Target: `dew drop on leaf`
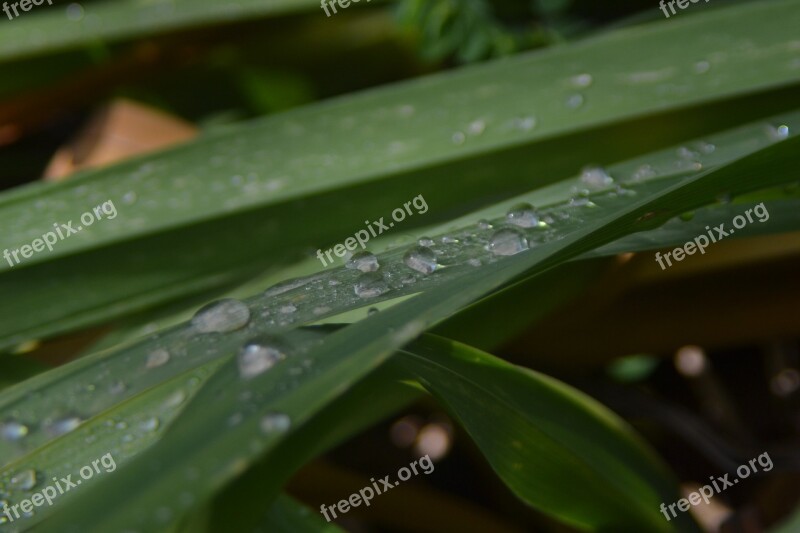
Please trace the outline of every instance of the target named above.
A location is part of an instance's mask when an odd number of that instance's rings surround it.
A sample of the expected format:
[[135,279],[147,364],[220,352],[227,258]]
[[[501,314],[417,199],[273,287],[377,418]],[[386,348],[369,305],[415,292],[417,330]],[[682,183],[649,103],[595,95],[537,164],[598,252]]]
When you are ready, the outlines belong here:
[[403,259],[406,266],[414,270],[427,275],[433,273],[437,267],[437,261],[435,253],[430,248],[423,246],[417,246],[408,250],[405,254]]
[[237,330],[247,325],[250,318],[250,310],[243,302],[233,299],[224,299],[204,306],[194,316],[191,322],[195,329],[203,333],[218,332],[228,332]]

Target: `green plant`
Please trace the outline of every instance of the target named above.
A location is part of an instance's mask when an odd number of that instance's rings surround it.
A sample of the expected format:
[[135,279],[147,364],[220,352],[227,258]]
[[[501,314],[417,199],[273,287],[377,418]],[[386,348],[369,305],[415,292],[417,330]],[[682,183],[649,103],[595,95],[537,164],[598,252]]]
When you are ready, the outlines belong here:
[[[742,3],[594,34],[587,39],[309,104],[257,119],[210,127],[185,145],[73,176],[56,184],[31,183],[0,195],[0,249],[14,249],[108,198],[117,204],[119,217],[99,223],[18,265],[0,263],[0,345],[7,353],[0,358],[0,501],[18,502],[34,489],[111,451],[119,469],[2,528],[92,531],[224,530],[335,531],[284,490],[299,468],[417,402],[433,400],[463,428],[497,476],[520,501],[571,528],[604,531],[699,531],[689,514],[666,522],[658,505],[680,499],[676,473],[628,423],[575,386],[493,356],[569,303],[585,297],[619,255],[678,246],[761,201],[771,220],[737,233],[736,239],[797,232],[800,113],[794,96],[800,79],[800,0]],[[24,75],[0,89],[12,105],[41,88],[45,66],[62,64],[68,75],[108,71],[146,39],[157,49],[201,50],[199,64],[182,65],[194,80],[211,77],[235,94],[226,104],[247,115],[249,101],[276,102],[269,82],[236,88],[216,66],[232,57],[238,76],[283,72],[281,61],[260,63],[259,52],[285,36],[262,36],[258,25],[285,21],[313,35],[320,29],[316,3],[301,1],[223,3],[176,1],[163,11],[132,2],[86,3],[86,18],[71,25],[53,11],[15,20],[10,32],[0,34],[0,72],[22,67]],[[406,24],[420,25],[428,55],[470,61],[516,50],[481,2],[405,3]],[[342,267],[321,268],[308,251],[325,248],[420,193],[431,210],[369,244],[381,268],[375,273]],[[75,361],[50,369],[26,359],[36,343],[103,327]],[[394,27],[385,6],[357,6],[341,28]],[[137,90],[173,103],[187,97],[186,87],[175,81],[134,85]],[[287,53],[305,67],[292,75],[312,79],[321,66],[305,64],[323,47],[311,43]],[[352,52],[375,58],[389,46],[377,38],[332,55],[347,63]],[[438,33],[426,31],[437,22],[420,9],[445,10]],[[9,168],[32,168],[17,152],[8,152]],[[206,31],[227,14],[219,42]],[[421,254],[433,272],[422,272],[408,254]],[[398,32],[387,37],[393,47],[411,47]],[[199,99],[214,100],[213,88],[198,88]],[[23,117],[8,132],[35,127]],[[153,65],[167,80],[170,61]],[[452,14],[459,31],[442,30]],[[529,353],[545,349],[528,337]]]

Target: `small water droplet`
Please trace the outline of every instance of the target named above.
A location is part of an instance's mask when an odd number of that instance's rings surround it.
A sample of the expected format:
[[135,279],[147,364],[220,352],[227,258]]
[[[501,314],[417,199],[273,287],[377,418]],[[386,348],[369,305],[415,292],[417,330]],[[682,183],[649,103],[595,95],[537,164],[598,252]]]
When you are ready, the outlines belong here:
[[239,425],[243,421],[244,417],[242,413],[237,412],[229,416],[228,420],[228,424],[230,427],[234,427]]
[[780,141],[784,140],[789,137],[790,131],[789,127],[786,125],[780,125],[776,126],[772,125],[768,125],[766,130],[769,138],[773,141]]
[[612,177],[608,175],[608,174],[604,168],[599,166],[587,166],[582,169],[580,179],[581,183],[590,188],[595,190],[604,188],[610,186],[614,181]]
[[243,379],[250,379],[268,370],[278,363],[286,358],[284,351],[278,346],[273,338],[266,337],[252,340],[245,344],[241,350],[238,357],[238,363],[240,375]]
[[418,240],[418,244],[421,246],[426,247],[431,247],[435,245],[435,241],[432,239],[428,237],[423,237]]
[[6,422],[0,423],[0,437],[5,440],[14,442],[22,439],[29,434],[29,429],[26,425],[14,420],[7,420]]
[[451,138],[452,142],[457,145],[461,145],[465,142],[466,138],[465,134],[462,132],[458,131],[453,134]]
[[354,291],[357,296],[366,299],[376,297],[386,292],[388,288],[384,279],[380,274],[373,272],[368,272],[360,276],[354,285]]
[[47,426],[47,432],[54,436],[59,436],[70,432],[77,428],[82,423],[82,419],[77,416],[67,416],[57,420]]
[[68,20],[76,22],[82,20],[84,17],[84,9],[81,4],[77,3],[70,3],[66,8],[66,15]]
[[127,191],[122,197],[122,203],[128,205],[135,203],[137,199],[137,194],[133,191]]
[[153,432],[157,430],[160,426],[160,422],[159,418],[155,417],[149,417],[140,423],[140,428],[145,431],[149,432]]
[[162,366],[167,363],[170,359],[170,353],[165,349],[161,348],[153,351],[148,355],[146,363],[146,368],[150,369]]
[[583,105],[585,100],[583,95],[579,93],[576,93],[569,96],[566,100],[566,106],[571,109],[578,109]]
[[485,121],[481,120],[476,120],[471,123],[468,128],[469,133],[473,135],[480,135],[485,129],[486,125]]
[[694,64],[693,69],[695,73],[699,74],[703,74],[708,72],[711,68],[711,64],[707,61],[703,60],[704,61],[699,61]]
[[10,483],[13,488],[26,491],[29,491],[35,487],[37,482],[37,476],[35,470],[29,469],[18,473],[12,477]]
[[283,306],[279,309],[280,313],[285,314],[290,314],[294,313],[297,309],[297,307],[291,304],[288,304]]
[[318,306],[313,309],[312,312],[314,315],[318,316],[322,315],[331,311],[331,308],[326,306]]
[[508,211],[506,217],[508,222],[517,226],[525,228],[531,228],[539,225],[540,220],[537,213],[532,205],[527,203],[522,203],[514,206]]
[[209,304],[198,310],[192,319],[191,323],[194,328],[202,333],[219,332],[228,332],[237,330],[247,325],[250,318],[250,310],[243,302],[233,299],[225,299]]
[[455,237],[449,235],[445,235],[440,238],[440,242],[443,244],[458,244],[459,240]]
[[527,131],[531,130],[535,127],[537,122],[535,117],[531,116],[525,117],[520,117],[513,119],[512,124],[513,127],[522,131]]
[[117,381],[110,384],[108,388],[108,392],[113,395],[118,395],[123,393],[126,389],[126,385],[121,381]]
[[437,263],[436,254],[430,248],[422,246],[418,246],[410,249],[404,254],[404,263],[410,268],[423,274],[427,275],[433,273],[436,269],[438,265]]
[[289,416],[283,413],[269,413],[262,417],[260,424],[260,428],[262,432],[266,434],[279,433],[284,433],[290,429],[291,425],[291,420]]
[[483,219],[477,222],[477,224],[479,228],[483,230],[492,229],[493,225],[487,220]]
[[658,175],[655,170],[651,165],[647,164],[643,164],[636,169],[631,176],[631,179],[636,182],[652,178]]
[[472,258],[474,259],[470,259],[466,262],[471,266],[476,267],[480,267],[482,264],[480,260],[478,259]]
[[379,313],[379,309],[374,307],[373,307],[369,309],[368,310],[367,315],[370,316],[371,316],[375,315]]
[[363,272],[375,272],[381,267],[376,256],[370,252],[365,250],[354,254],[346,263],[346,268],[356,270]]
[[593,77],[589,73],[584,73],[571,77],[570,81],[573,86],[581,88],[585,88],[591,86],[593,82]]
[[528,249],[528,241],[521,231],[511,228],[504,228],[494,233],[490,239],[488,248],[494,255],[503,256],[509,256],[514,255]]

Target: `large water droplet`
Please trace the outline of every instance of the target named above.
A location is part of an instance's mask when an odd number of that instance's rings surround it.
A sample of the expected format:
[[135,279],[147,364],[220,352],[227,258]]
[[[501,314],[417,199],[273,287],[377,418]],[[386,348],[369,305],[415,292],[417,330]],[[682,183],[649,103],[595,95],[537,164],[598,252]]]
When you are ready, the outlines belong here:
[[346,263],[346,267],[349,269],[356,269],[362,272],[376,272],[380,267],[377,257],[369,251],[362,251],[353,255]]
[[608,175],[605,169],[599,166],[587,166],[582,169],[580,180],[584,185],[592,189],[601,189],[610,186],[614,181],[612,177]]
[[387,284],[381,275],[373,272],[369,272],[361,275],[354,285],[354,291],[357,296],[364,299],[376,297],[384,293],[388,290]]
[[243,302],[233,299],[223,299],[205,306],[198,311],[193,317],[191,322],[195,329],[203,333],[218,332],[228,332],[237,330],[247,325],[250,318],[250,310]]
[[494,255],[503,256],[509,256],[514,255],[528,249],[528,241],[521,231],[511,228],[504,228],[494,233],[490,239],[488,248]]
[[280,361],[286,358],[286,356],[282,349],[277,345],[274,339],[268,338],[260,338],[251,341],[244,345],[239,354],[238,359],[238,363],[240,375],[244,379],[250,379],[268,370]]
[[517,205],[516,205],[509,210],[506,216],[508,222],[517,226],[525,228],[529,228],[537,226],[540,222],[539,217],[532,205],[527,203],[522,203]]
[[29,428],[25,425],[17,421],[9,420],[0,424],[0,438],[11,442],[22,440],[29,432]]
[[266,434],[279,433],[283,433],[289,430],[291,426],[291,420],[289,416],[283,413],[269,413],[262,417],[260,424],[260,428],[262,432]]
[[166,349],[160,348],[153,351],[148,355],[146,363],[146,369],[154,368],[162,366],[170,360],[170,354]]
[[408,250],[404,256],[404,263],[410,268],[427,275],[433,273],[436,269],[438,265],[437,264],[436,254],[430,248],[422,246],[417,246]]

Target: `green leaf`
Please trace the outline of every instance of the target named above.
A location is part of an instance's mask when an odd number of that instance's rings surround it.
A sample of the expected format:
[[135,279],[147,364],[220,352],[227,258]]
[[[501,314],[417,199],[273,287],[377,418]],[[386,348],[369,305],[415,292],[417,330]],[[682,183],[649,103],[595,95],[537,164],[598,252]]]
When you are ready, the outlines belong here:
[[[82,327],[245,279],[258,271],[295,259],[309,249],[328,247],[363,227],[364,218],[376,219],[421,193],[430,205],[429,219],[418,215],[404,222],[406,228],[437,222],[492,198],[504,198],[571,174],[584,162],[620,160],[675,140],[732,123],[722,106],[705,111],[690,107],[797,83],[799,71],[793,67],[800,0],[784,0],[770,3],[752,3],[646,28],[631,28],[581,43],[481,65],[342,98],[269,117],[152,157],[85,174],[57,185],[24,187],[0,197],[0,249],[15,250],[106,200],[115,201],[119,217],[102,221],[13,267],[0,261],[0,292],[9,296],[0,317],[0,347]],[[647,116],[653,135],[632,135],[630,124]],[[734,56],[720,53],[739,43],[745,51]],[[746,109],[752,115],[765,110],[764,102]],[[326,224],[306,223],[324,211]],[[695,61],[708,60],[711,69],[698,71]],[[674,42],[694,51],[691,60]],[[458,176],[459,187],[452,187],[453,176]]]
[[597,531],[694,531],[699,531],[685,515],[681,522],[667,522],[658,510],[662,502],[670,503],[680,498],[677,482],[653,452],[621,419],[592,399],[565,384],[536,372],[515,366],[465,345],[433,336],[426,336],[402,350],[401,364],[444,404],[466,429],[497,473],[518,497],[542,511],[580,528]]
[[41,6],[13,20],[13,24],[3,23],[3,31],[0,35],[0,62],[33,55],[95,44],[99,41],[107,42],[208,25],[216,25],[254,18],[289,14],[319,8],[317,0],[239,0],[235,3],[217,2],[210,0],[177,0],[146,2],[134,0],[117,0],[113,2],[93,2],[81,4]]
[[[724,188],[734,195],[794,180],[800,138],[794,137],[722,167],[631,199],[615,196],[618,204],[602,202],[587,214],[588,222],[564,233],[562,238],[478,268],[468,269],[409,300],[327,336],[321,343],[313,339],[314,332],[293,331],[292,335],[308,336],[311,342],[302,345],[277,339],[261,341],[273,346],[288,342],[288,360],[256,376],[242,375],[235,361],[229,361],[213,376],[162,439],[113,476],[82,492],[82,501],[67,508],[58,519],[86,530],[123,529],[127,527],[150,528],[170,522],[164,515],[143,514],[137,510],[164,507],[173,511],[184,508],[176,489],[186,486],[186,474],[192,472],[191,492],[195,502],[207,500],[261,456],[267,454],[373,370],[380,366],[394,351],[465,306],[520,277],[535,275],[593,248],[639,229],[662,223],[674,214],[706,204]],[[187,327],[159,340],[167,345],[175,341],[183,347],[193,335],[195,344],[188,352],[230,354],[240,347],[243,335],[238,332],[219,334],[198,334]],[[260,316],[267,307],[258,307],[258,302],[280,306],[291,298],[298,303],[313,295],[316,278],[253,299],[250,304]],[[249,335],[277,334],[260,321],[249,323]],[[113,515],[92,512],[97,506],[122,509]],[[230,416],[236,416],[237,423],[222,430]],[[143,477],[140,472],[159,471],[159,477]],[[242,449],[241,442],[248,442],[253,445]]]

